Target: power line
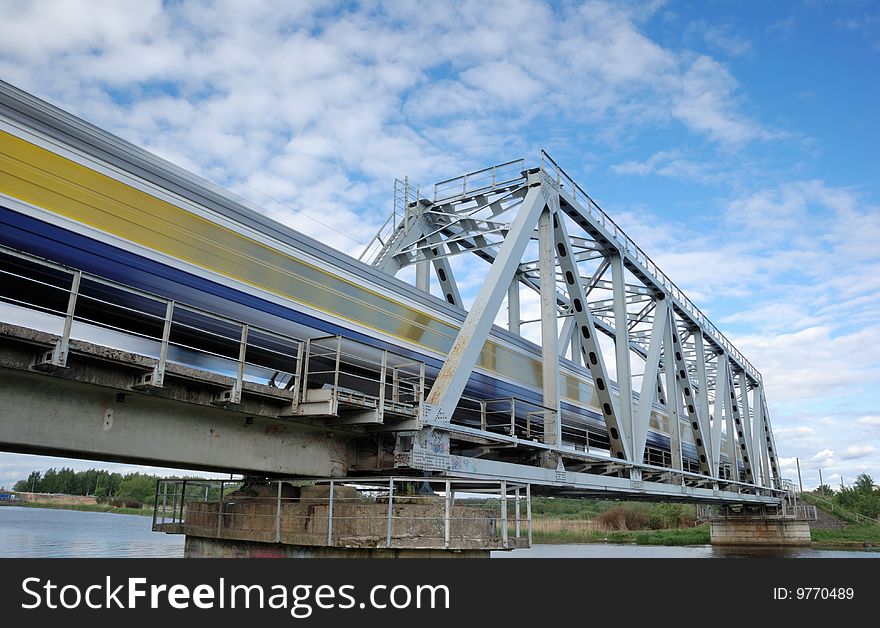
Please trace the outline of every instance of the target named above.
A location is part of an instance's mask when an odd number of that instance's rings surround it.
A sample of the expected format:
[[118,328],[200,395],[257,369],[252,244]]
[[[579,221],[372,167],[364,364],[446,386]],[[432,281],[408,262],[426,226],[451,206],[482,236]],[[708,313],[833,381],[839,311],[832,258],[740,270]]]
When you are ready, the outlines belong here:
[[358,244],[365,247],[369,246],[367,243],[363,242],[340,230],[310,215],[300,208],[296,208],[257,189],[246,183],[242,182],[241,184],[256,193],[294,212],[301,215],[334,232],[345,237]]

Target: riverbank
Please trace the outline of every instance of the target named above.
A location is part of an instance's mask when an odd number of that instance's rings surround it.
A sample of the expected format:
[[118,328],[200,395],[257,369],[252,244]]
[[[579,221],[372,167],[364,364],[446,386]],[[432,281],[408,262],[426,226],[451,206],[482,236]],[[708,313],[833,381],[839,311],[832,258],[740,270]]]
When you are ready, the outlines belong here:
[[98,512],[116,514],[126,514],[152,517],[153,511],[153,507],[136,508],[116,507],[104,504],[81,504],[50,502],[36,502],[16,501],[14,505],[20,507],[46,509],[51,509],[70,510],[88,512]]
[[[689,528],[623,531],[606,531],[597,529],[588,521],[573,525],[571,521],[547,519],[535,519],[533,523],[533,543],[555,545],[603,543],[674,546],[705,545],[710,543],[709,525],[701,525]],[[862,525],[851,525],[841,529],[827,530],[811,530],[813,548],[838,549],[860,549],[880,547],[880,526]]]
[[864,524],[854,524],[838,529],[829,529],[825,530],[815,529],[811,532],[814,547],[837,548],[873,548],[880,547],[880,526]]
[[688,545],[703,545],[711,542],[708,525],[683,528],[661,529],[657,530],[607,531],[598,529],[591,525],[589,521],[585,521],[580,525],[571,525],[576,522],[566,521],[535,519],[533,523],[533,542],[539,544],[568,544],[601,543],[679,546]]

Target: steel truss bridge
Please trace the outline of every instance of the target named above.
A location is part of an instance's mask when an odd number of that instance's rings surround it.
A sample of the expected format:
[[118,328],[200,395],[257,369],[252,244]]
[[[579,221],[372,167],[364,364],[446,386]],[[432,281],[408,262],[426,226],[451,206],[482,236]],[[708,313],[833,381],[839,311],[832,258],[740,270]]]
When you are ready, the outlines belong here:
[[[239,198],[35,98],[0,82],[0,447],[12,450],[240,472],[253,475],[339,477],[389,474],[515,483],[537,493],[773,506],[785,497],[761,374],[623,231],[545,152],[535,164],[513,161],[437,183],[427,196],[398,180],[392,214],[357,261],[260,215]],[[464,290],[464,273],[482,278],[476,289]],[[415,286],[395,276],[415,276]]]

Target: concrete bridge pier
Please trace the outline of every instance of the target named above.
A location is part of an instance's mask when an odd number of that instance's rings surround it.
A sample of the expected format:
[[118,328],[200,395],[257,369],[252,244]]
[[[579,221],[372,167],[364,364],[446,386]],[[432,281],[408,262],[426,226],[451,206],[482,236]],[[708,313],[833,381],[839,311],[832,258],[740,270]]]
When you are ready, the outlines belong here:
[[[530,490],[513,484],[508,491],[507,482],[466,482],[434,478],[400,477],[377,479],[267,480],[263,479],[236,481],[166,480],[158,481],[153,530],[186,535],[185,552],[186,557],[267,557],[290,558],[325,557],[487,557],[492,550],[508,550],[529,545],[531,528],[528,521]],[[469,498],[458,498],[467,489]],[[489,493],[485,499],[475,494]]]
[[815,518],[815,507],[800,506],[793,508],[782,508],[778,511],[768,512],[764,509],[735,511],[725,509],[710,520],[710,537],[712,545],[727,546],[757,546],[774,547],[807,546],[812,544],[809,523],[809,518]]

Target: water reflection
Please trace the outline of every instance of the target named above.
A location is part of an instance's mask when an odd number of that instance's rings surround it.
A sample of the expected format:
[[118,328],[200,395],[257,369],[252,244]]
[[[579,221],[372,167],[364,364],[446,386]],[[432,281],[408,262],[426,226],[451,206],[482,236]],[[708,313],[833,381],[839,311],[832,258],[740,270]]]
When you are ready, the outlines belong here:
[[492,558],[499,558],[844,558],[880,558],[880,552],[875,550],[865,551],[854,551],[823,549],[816,549],[808,547],[791,548],[731,547],[715,547],[707,545],[695,546],[652,546],[607,544],[594,544],[548,545],[535,545],[531,548],[509,552],[492,552]]
[[[151,532],[151,519],[143,516],[4,506],[0,509],[0,557],[183,557],[183,537]],[[821,550],[810,548],[723,548],[708,546],[674,547],[602,544],[536,545],[529,549],[491,553],[493,558],[799,558],[880,558],[880,551]]]
[[0,513],[0,557],[75,557],[84,558],[107,557],[183,557],[183,537],[151,532],[151,519],[145,516],[6,506],[1,506]]

